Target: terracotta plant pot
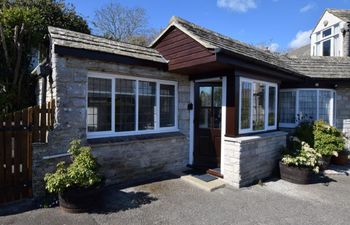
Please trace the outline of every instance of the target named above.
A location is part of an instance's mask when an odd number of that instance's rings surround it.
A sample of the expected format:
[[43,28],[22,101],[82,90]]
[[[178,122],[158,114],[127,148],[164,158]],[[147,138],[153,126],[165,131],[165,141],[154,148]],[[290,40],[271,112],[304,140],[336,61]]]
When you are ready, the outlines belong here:
[[328,169],[330,164],[331,158],[331,156],[323,156],[318,162],[320,170],[323,171]]
[[332,163],[338,165],[344,165],[348,163],[349,163],[349,152],[347,151],[343,151],[338,153],[338,157],[333,156],[332,159]]
[[309,168],[302,168],[293,166],[289,166],[284,164],[281,162],[279,163],[281,179],[285,180],[292,183],[299,184],[308,184],[312,183],[315,179],[315,173]]
[[100,186],[94,186],[86,188],[78,188],[70,189],[62,193],[59,193],[59,202],[60,208],[64,211],[71,213],[79,213],[86,212],[94,208],[101,206],[102,202],[102,198],[101,194],[102,190],[102,185]]

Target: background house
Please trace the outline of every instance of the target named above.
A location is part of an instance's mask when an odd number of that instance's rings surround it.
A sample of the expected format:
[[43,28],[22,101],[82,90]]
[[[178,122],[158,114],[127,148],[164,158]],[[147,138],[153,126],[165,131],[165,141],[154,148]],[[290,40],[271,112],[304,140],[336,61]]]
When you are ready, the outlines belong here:
[[350,26],[350,10],[326,9],[324,13],[313,30],[311,36],[311,43],[310,56],[339,56],[341,57],[346,56],[350,56],[350,36],[349,32]]

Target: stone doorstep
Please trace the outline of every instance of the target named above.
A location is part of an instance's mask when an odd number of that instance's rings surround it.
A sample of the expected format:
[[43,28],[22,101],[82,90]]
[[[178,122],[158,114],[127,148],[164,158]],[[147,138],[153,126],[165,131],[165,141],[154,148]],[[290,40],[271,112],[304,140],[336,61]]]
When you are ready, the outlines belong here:
[[219,178],[215,180],[208,182],[203,181],[191,175],[183,175],[185,176],[181,176],[181,180],[182,180],[195,186],[203,190],[210,192],[212,192],[217,189],[225,187],[225,182],[221,179]]

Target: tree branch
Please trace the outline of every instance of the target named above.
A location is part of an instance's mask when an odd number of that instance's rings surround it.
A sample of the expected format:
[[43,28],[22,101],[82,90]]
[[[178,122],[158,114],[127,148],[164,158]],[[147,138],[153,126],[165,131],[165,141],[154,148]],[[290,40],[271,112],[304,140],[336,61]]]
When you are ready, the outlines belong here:
[[4,33],[2,24],[0,22],[0,37],[4,52],[4,53],[6,64],[9,70],[11,70],[11,68],[9,56],[7,47],[6,40]]
[[17,50],[16,61],[14,72],[14,76],[13,85],[14,87],[18,82],[20,75],[21,64],[23,45],[22,40],[24,32],[24,23],[22,23],[20,32],[19,30],[18,32],[18,26],[15,27],[14,44],[15,42],[16,50]]

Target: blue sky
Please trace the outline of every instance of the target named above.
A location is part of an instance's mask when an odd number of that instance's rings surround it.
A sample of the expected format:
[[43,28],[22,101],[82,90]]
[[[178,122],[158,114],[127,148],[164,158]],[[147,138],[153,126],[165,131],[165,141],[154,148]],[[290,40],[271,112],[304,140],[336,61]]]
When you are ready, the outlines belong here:
[[149,26],[157,29],[166,27],[171,16],[176,15],[202,26],[247,43],[257,45],[263,43],[270,45],[273,50],[284,50],[290,47],[299,47],[307,42],[310,30],[314,27],[325,8],[333,8],[350,9],[350,0],[243,0],[142,0],[80,0],[66,0],[66,2],[71,3],[75,6],[79,14],[88,20],[92,28],[91,22],[93,19],[95,10],[111,2],[118,2],[125,6],[132,7],[138,6],[146,9],[148,17]]

